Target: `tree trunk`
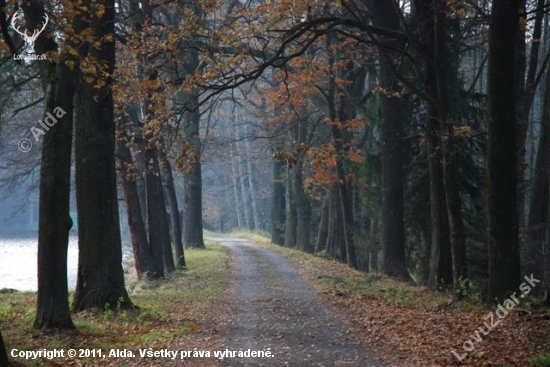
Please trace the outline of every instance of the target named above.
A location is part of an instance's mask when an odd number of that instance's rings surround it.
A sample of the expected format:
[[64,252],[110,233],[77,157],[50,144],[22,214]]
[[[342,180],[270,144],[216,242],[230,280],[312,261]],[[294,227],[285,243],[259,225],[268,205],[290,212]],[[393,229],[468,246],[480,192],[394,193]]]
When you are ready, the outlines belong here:
[[249,196],[250,191],[248,186],[247,177],[245,171],[243,167],[244,166],[242,154],[242,151],[239,147],[239,142],[238,142],[241,138],[240,131],[236,122],[234,120],[235,138],[235,152],[237,163],[237,168],[241,191],[241,204],[244,210],[244,217],[247,230],[255,230],[253,216],[251,212]]
[[[293,190],[296,209],[296,248],[308,253],[312,253],[314,249],[311,243],[310,235],[311,231],[311,204],[307,195],[304,190],[303,175],[303,152],[300,152],[298,156],[297,161],[291,172],[291,183],[293,186]],[[295,144],[298,147],[307,142],[307,130],[305,122],[299,122],[295,128]]]
[[[337,179],[331,192],[332,197],[329,207],[329,217],[333,217],[329,221],[329,240],[334,240],[335,248],[339,248],[341,261],[356,268],[358,266],[353,238],[355,224],[353,218],[353,198],[350,180],[344,168],[345,157],[352,144],[351,133],[344,127],[352,115],[356,96],[350,96],[344,88],[336,83],[337,75],[342,74],[339,78],[344,78],[352,84],[356,82],[353,70],[354,64],[350,61],[343,67],[335,66],[338,56],[335,52],[331,52],[329,60],[330,69],[327,98],[330,121],[343,123],[343,128],[331,123],[330,129],[332,143],[337,154],[335,172]],[[327,37],[327,47],[331,49],[332,37]],[[330,228],[333,224],[337,227]]]
[[337,186],[339,191],[339,198],[340,210],[342,214],[342,240],[345,248],[346,256],[346,262],[350,267],[358,268],[356,252],[353,235],[354,233],[354,229],[352,195],[352,188],[350,183],[346,181],[341,163],[337,163],[337,169],[339,172],[338,176],[339,178]]
[[[448,62],[445,51],[445,4],[443,0],[432,1],[422,0],[416,0],[416,18],[419,25],[422,42],[426,45],[425,66],[425,90],[428,97],[426,101],[426,136],[430,182],[431,237],[430,266],[428,288],[437,289],[441,285],[453,284],[453,273],[449,215],[456,215],[460,218],[460,212],[449,212],[447,202],[447,191],[452,187],[446,188],[445,183],[445,173],[446,147],[442,140],[444,129],[447,125],[449,104],[447,75],[448,69]],[[453,201],[458,196],[453,191]],[[452,168],[449,172],[449,178],[453,175]]]
[[9,367],[10,365],[6,348],[2,335],[1,330],[0,333],[0,367]]
[[134,130],[132,138],[134,144],[130,146],[130,152],[132,153],[132,157],[137,173],[135,177],[142,218],[146,231],[148,231],[147,224],[147,206],[146,181],[145,177],[146,173],[145,154],[145,141],[143,137],[143,127],[137,112],[137,108],[128,110],[129,117],[136,127]]
[[519,16],[519,1],[494,0],[492,8],[492,21],[489,33],[489,61],[488,70],[489,84],[488,149],[487,168],[488,172],[487,193],[488,224],[489,275],[487,302],[492,303],[505,299],[510,293],[517,289],[520,283],[520,268],[518,238],[517,185],[517,161],[515,77],[515,66],[516,48],[514,42],[509,42],[516,38]]
[[[125,287],[122,259],[120,227],[117,194],[115,162],[115,136],[114,107],[111,77],[114,71],[115,61],[114,23],[115,11],[114,2],[110,0],[102,0],[97,3],[103,6],[105,11],[100,17],[92,12],[84,14],[78,28],[91,27],[97,40],[100,44],[99,48],[94,42],[86,45],[84,57],[90,62],[101,60],[102,66],[95,66],[104,73],[93,74],[93,83],[86,81],[91,75],[81,75],[76,114],[76,155],[76,189],[78,216],[79,256],[77,283],[74,299],[74,310],[79,311],[91,308],[122,308],[133,307]],[[97,78],[101,79],[105,85],[98,88]]]
[[327,247],[328,231],[329,207],[329,200],[325,199],[322,209],[321,218],[319,225],[318,233],[316,242],[315,251],[317,253],[325,251]]
[[242,210],[243,207],[241,197],[243,196],[239,194],[239,185],[240,181],[239,176],[237,171],[236,154],[236,147],[230,149],[231,155],[231,162],[232,174],[233,188],[235,204],[235,208],[237,219],[237,228],[244,228],[245,223],[245,219],[243,219],[243,215]]
[[[135,123],[133,138],[134,144],[130,146],[130,151],[138,174],[134,177],[136,185],[140,206],[142,220],[146,233],[148,233],[147,205],[146,182],[146,166],[144,154],[145,150],[145,141],[143,137],[143,124],[140,117],[141,108],[140,104],[128,110],[129,119]],[[138,1],[129,1],[128,4],[130,17],[128,19],[135,33],[138,34],[143,31],[143,23],[151,21],[152,14],[150,6],[146,6],[142,9],[140,9],[143,4]],[[143,65],[147,63],[143,54],[139,55],[140,62],[139,73],[141,78],[145,74]],[[154,277],[159,277],[153,257],[153,262],[150,264],[151,270],[154,274]],[[149,248],[148,252],[152,255],[153,253],[150,249],[150,244],[148,244]]]
[[547,72],[546,79],[546,86],[543,105],[542,122],[540,130],[539,143],[535,165],[531,196],[531,200],[528,221],[528,241],[527,246],[528,252],[525,261],[527,265],[527,274],[539,274],[543,271],[545,262],[550,261],[548,253],[544,251],[545,238],[547,230],[546,226],[549,208],[548,186],[550,181],[550,146],[549,142],[550,138],[550,73]]
[[172,172],[171,165],[167,158],[166,153],[161,150],[158,150],[161,168],[162,183],[164,187],[164,192],[170,213],[171,232],[172,244],[174,248],[176,256],[176,264],[179,269],[185,269],[186,265],[182,240],[182,233],[179,218],[179,211]]
[[283,180],[283,175],[284,163],[280,160],[273,160],[272,164],[273,168],[272,204],[271,209],[271,242],[278,245],[284,245],[284,235],[285,213],[285,188]]
[[[545,302],[545,306],[550,306],[550,179],[549,181],[547,195],[547,208],[546,229],[545,252],[545,256],[543,266],[543,276],[546,293],[548,296]],[[548,145],[550,146],[550,134],[547,138]]]
[[254,223],[254,228],[258,230],[261,229],[260,218],[257,203],[256,195],[256,191],[253,178],[252,161],[251,157],[248,139],[245,138],[244,143],[245,148],[246,166],[246,174],[248,181],[248,185],[250,192],[250,197],[253,217]]
[[[453,281],[456,296],[460,298],[464,295],[462,293],[465,285],[464,281],[468,279],[466,249],[466,241],[465,230],[462,215],[462,202],[459,190],[459,179],[456,164],[455,152],[450,152],[447,149],[444,154],[446,159],[444,171],[445,179],[446,197],[449,215],[450,227],[452,259]],[[453,142],[453,134],[449,131],[448,136],[449,141]],[[448,128],[452,131],[452,126]]]
[[128,224],[130,229],[134,259],[134,264],[139,279],[155,279],[159,277],[156,269],[155,260],[148,241],[147,232],[143,219],[136,180],[136,177],[141,174],[134,165],[131,154],[127,135],[127,125],[125,124],[119,128],[120,135],[117,140],[117,153],[120,164],[120,172],[124,197],[127,210]]
[[340,247],[338,243],[337,244],[338,236],[337,230],[339,227],[340,211],[336,210],[337,204],[337,198],[338,192],[334,186],[330,188],[329,195],[327,199],[328,205],[327,228],[327,237],[326,246],[328,254],[332,257],[338,259],[343,260],[339,250]]
[[[42,155],[40,175],[38,256],[38,285],[37,308],[34,327],[40,329],[70,329],[74,328],[70,315],[68,298],[67,269],[67,255],[69,231],[73,224],[69,213],[73,112],[73,105],[76,75],[62,61],[56,66],[50,65],[53,74],[49,75],[50,89],[47,94],[46,111],[58,121],[44,136],[42,148]],[[53,122],[51,118],[45,117],[44,123]],[[61,60],[65,60],[62,54]],[[59,116],[56,111],[60,112]]]
[[449,55],[445,32],[447,15],[446,2],[440,2],[439,7],[434,14],[435,19],[434,36],[433,62],[435,79],[431,81],[434,85],[427,89],[435,92],[434,97],[438,102],[438,113],[439,123],[443,139],[441,143],[443,158],[443,168],[445,193],[450,229],[450,238],[452,265],[452,273],[455,295],[461,298],[464,285],[463,281],[467,279],[466,237],[462,214],[462,204],[456,159],[457,155],[455,141],[453,122],[450,118],[451,104],[449,92],[449,75],[451,71],[456,78],[457,69],[450,69],[451,61]]
[[165,276],[165,271],[171,271],[175,270],[171,252],[168,218],[165,202],[164,194],[160,172],[158,157],[155,140],[151,135],[147,136],[148,143],[145,152],[145,158],[147,166],[146,170],[147,209],[149,236],[149,241],[156,264],[157,272],[161,278]]
[[329,201],[328,216],[327,247],[331,255],[342,262],[349,263],[349,249],[344,212],[343,201],[341,197],[343,191],[341,186],[336,182],[330,190],[328,201]]
[[353,107],[350,97],[343,89],[339,88],[338,94],[341,95],[338,111],[338,120],[344,122],[344,128],[337,127],[336,125],[331,125],[332,140],[337,153],[336,168],[337,181],[335,184],[338,191],[339,204],[337,209],[341,212],[342,225],[341,232],[343,247],[346,254],[345,258],[348,265],[357,268],[358,266],[354,238],[356,227],[353,215],[353,183],[351,180],[352,175],[345,169],[344,164],[349,149],[352,145],[352,137],[349,131],[345,128],[345,124],[349,121]]
[[[546,0],[537,0],[535,19],[532,34],[529,56],[527,59],[526,44],[526,27],[522,26],[518,26],[517,37],[517,44],[516,69],[518,75],[516,76],[517,92],[516,98],[518,107],[516,114],[518,163],[517,167],[518,171],[518,205],[519,221],[520,227],[526,227],[530,232],[530,213],[525,214],[528,186],[525,177],[525,170],[528,166],[526,160],[526,142],[530,113],[536,94],[537,86],[535,82],[539,65],[539,51],[541,43],[542,32]],[[526,0],[520,0],[520,16],[526,18]],[[531,243],[526,243],[528,251]],[[527,241],[530,241],[529,237],[530,233],[527,236]]]
[[186,121],[185,130],[186,138],[193,151],[192,167],[184,176],[184,210],[185,214],[184,235],[183,242],[186,247],[195,248],[205,248],[203,236],[202,193],[201,142],[199,133],[200,121],[199,101],[198,96],[193,94],[189,98],[188,109],[186,112]]
[[314,249],[311,243],[310,237],[311,227],[311,206],[309,199],[304,191],[303,184],[302,165],[300,161],[294,168],[294,172],[292,182],[294,186],[294,193],[296,212],[296,248],[308,253],[312,253]]
[[284,247],[294,248],[296,246],[297,232],[297,219],[296,206],[294,192],[294,188],[292,184],[290,169],[292,169],[287,167],[287,184],[286,207],[286,211],[285,232]]
[[[380,58],[380,86],[390,93],[381,95],[382,123],[380,129],[382,143],[381,156],[382,165],[381,184],[381,207],[380,211],[382,227],[381,250],[380,266],[382,272],[388,275],[405,278],[407,273],[405,254],[404,201],[403,140],[403,124],[402,101],[398,98],[391,96],[391,92],[396,91],[398,87],[394,73],[387,59],[381,53]],[[399,16],[392,0],[373,0],[372,3],[374,16],[373,21],[375,25],[389,29],[400,30]],[[400,46],[395,41],[385,40],[381,45],[391,47]],[[380,50],[380,52],[387,52],[387,50]]]
[[[45,100],[45,109],[42,121],[47,128],[37,128],[43,135],[40,176],[38,252],[38,288],[36,312],[34,327],[40,329],[74,329],[70,314],[68,298],[67,269],[67,255],[69,231],[73,223],[69,212],[73,115],[73,108],[76,74],[66,66],[65,60],[75,61],[68,53],[61,51],[60,62],[56,64],[48,61],[37,62],[39,69]],[[32,27],[42,20],[45,12],[42,4],[37,2],[24,2],[22,6],[27,24]],[[50,32],[46,30],[36,41],[35,50],[38,55],[58,48]]]

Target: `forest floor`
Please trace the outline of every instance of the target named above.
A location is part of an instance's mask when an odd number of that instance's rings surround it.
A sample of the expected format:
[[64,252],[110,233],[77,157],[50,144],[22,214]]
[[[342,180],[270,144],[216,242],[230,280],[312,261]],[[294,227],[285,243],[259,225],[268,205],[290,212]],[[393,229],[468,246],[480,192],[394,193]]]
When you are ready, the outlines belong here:
[[[450,292],[435,292],[378,274],[368,274],[354,270],[336,261],[270,244],[267,238],[257,235],[241,233],[234,235],[249,238],[264,248],[283,254],[303,278],[308,280],[322,297],[324,305],[338,316],[355,340],[374,352],[378,360],[387,366],[435,366],[526,366],[537,367],[550,366],[550,309],[538,307],[530,298],[521,299],[519,304],[506,313],[495,308],[484,307],[471,295],[471,300],[453,301]],[[494,326],[489,331],[487,325]]]
[[[21,358],[11,358],[19,366],[181,366],[401,366],[526,366],[537,367],[550,366],[550,311],[538,307],[527,298],[507,313],[483,307],[475,301],[453,301],[449,293],[431,291],[377,274],[364,274],[332,260],[273,245],[263,236],[239,233],[232,235],[249,239],[210,238],[206,250],[185,251],[189,270],[170,275],[168,279],[152,283],[136,282],[131,287],[131,298],[141,309],[140,313],[121,311],[86,312],[72,315],[78,331],[58,333],[46,333],[32,329],[36,292],[0,293],[0,326],[8,349],[33,350],[60,348],[82,350],[101,349],[105,358],[87,357],[26,361]],[[140,352],[166,350],[179,352],[175,359],[163,357],[140,357]],[[228,351],[249,350],[265,354],[262,358],[228,357]],[[134,356],[107,355],[113,350],[133,352]],[[210,357],[196,358],[200,351],[210,353]],[[490,313],[494,327],[488,333],[484,323],[491,324]],[[225,359],[213,355],[213,351],[224,352]]]

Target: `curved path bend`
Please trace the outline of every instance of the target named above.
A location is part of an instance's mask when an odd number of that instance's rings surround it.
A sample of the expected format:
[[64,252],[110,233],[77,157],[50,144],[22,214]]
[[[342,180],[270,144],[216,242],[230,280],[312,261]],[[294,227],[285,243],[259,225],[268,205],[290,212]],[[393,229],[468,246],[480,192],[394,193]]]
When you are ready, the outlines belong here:
[[269,349],[275,356],[271,358],[227,358],[222,361],[222,366],[334,366],[381,367],[380,363],[374,360],[373,354],[364,346],[357,343],[353,335],[334,314],[324,307],[323,302],[308,282],[303,279],[289,261],[279,254],[261,247],[248,240],[228,238],[208,238],[228,248],[232,259],[232,280],[234,294],[228,310],[229,317],[226,335],[221,335],[228,350],[254,350],[265,351]]

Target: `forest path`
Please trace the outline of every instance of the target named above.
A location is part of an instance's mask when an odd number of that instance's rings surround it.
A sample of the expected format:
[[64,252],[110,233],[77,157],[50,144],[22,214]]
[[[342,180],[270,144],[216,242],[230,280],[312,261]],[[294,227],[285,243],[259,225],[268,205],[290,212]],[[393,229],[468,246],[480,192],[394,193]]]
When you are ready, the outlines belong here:
[[231,258],[231,270],[232,295],[229,305],[227,327],[222,336],[228,349],[239,350],[265,351],[269,348],[274,357],[270,358],[229,358],[224,360],[222,366],[367,366],[383,366],[376,361],[366,347],[354,341],[355,337],[334,314],[327,310],[313,288],[299,275],[291,263],[278,253],[265,249],[248,240],[229,238],[208,238],[229,248]]

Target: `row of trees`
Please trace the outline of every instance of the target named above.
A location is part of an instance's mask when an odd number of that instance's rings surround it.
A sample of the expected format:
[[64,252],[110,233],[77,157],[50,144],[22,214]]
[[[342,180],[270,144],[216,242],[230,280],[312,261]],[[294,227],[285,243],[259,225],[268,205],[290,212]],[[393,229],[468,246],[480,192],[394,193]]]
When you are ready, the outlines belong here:
[[[21,78],[21,85],[42,85],[45,116],[59,110],[64,112],[43,137],[40,167],[40,180],[38,258],[38,289],[37,310],[34,326],[41,329],[62,329],[74,327],[70,315],[67,285],[67,249],[69,232],[73,224],[69,212],[71,185],[71,169],[74,161],[78,218],[79,260],[76,290],[72,304],[73,310],[134,308],[126,290],[122,267],[121,244],[116,168],[118,162],[122,189],[125,198],[137,272],[140,278],[156,279],[177,268],[185,268],[180,219],[171,169],[163,144],[162,136],[158,134],[159,120],[155,113],[162,113],[152,92],[137,93],[124,99],[125,76],[115,71],[116,36],[126,37],[126,42],[135,48],[126,57],[138,58],[139,69],[132,71],[144,76],[149,87],[153,88],[158,73],[145,57],[148,51],[138,45],[146,41],[139,32],[142,23],[151,23],[152,8],[144,7],[143,13],[138,4],[125,4],[115,12],[115,2],[108,1],[89,4],[76,1],[55,5],[36,1],[2,8],[2,25],[8,24],[18,9],[24,11],[26,29],[41,28],[45,13],[53,20],[35,42],[34,52],[48,56],[48,60],[36,62],[24,68],[14,65],[7,72],[5,82]],[[184,237],[188,246],[204,247],[201,227],[194,224],[197,218],[186,216],[190,222]],[[25,51],[24,43],[12,37],[3,26],[4,45],[14,54]],[[197,205],[197,196],[189,196],[184,205]],[[35,74],[25,80],[27,69],[32,69]],[[24,166],[31,172],[34,167],[27,161]],[[123,18],[124,10],[133,15],[128,19]],[[172,245],[177,256],[174,263]]]
[[[546,75],[548,45],[543,36],[549,29],[545,1],[485,2],[465,3],[440,1],[395,2],[390,0],[334,3],[280,2],[243,9],[231,22],[220,21],[219,30],[231,36],[212,46],[202,53],[212,69],[195,77],[195,83],[221,94],[255,79],[259,94],[248,94],[248,101],[261,113],[271,137],[269,146],[274,157],[271,224],[272,242],[309,251],[324,251],[354,267],[369,268],[378,264],[385,274],[425,281],[431,289],[453,284],[458,296],[474,281],[477,289],[483,290],[487,301],[494,302],[519,285],[521,273],[535,273],[548,284],[548,131]],[[253,30],[235,36],[232,30],[245,18]]]
[[[387,1],[346,1],[334,3],[279,2],[242,8],[235,16],[220,17],[215,31],[208,33],[209,47],[202,48],[201,56],[209,66],[189,80],[215,95],[232,96],[227,91],[255,80],[256,93],[247,93],[247,102],[262,115],[271,152],[274,158],[271,216],[272,242],[309,251],[325,251],[351,266],[363,268],[377,267],[389,276],[413,277],[433,289],[452,284],[458,297],[473,282],[489,303],[503,298],[520,284],[520,274],[535,274],[549,283],[548,234],[548,176],[547,45],[548,20],[545,1],[483,2],[410,1],[404,2]],[[234,33],[243,26],[248,32]]]
[[[391,276],[415,278],[433,288],[453,284],[458,296],[471,279],[486,285],[486,300],[502,299],[520,283],[521,264],[548,283],[548,167],[549,163],[546,43],[541,41],[548,28],[545,1],[450,2],[441,0],[400,2],[392,0],[323,2],[282,0],[264,3],[177,1],[162,2],[101,0],[90,4],[76,0],[53,4],[31,1],[21,5],[28,30],[38,27],[47,11],[52,21],[36,41],[35,51],[50,58],[24,67],[11,62],[1,79],[15,91],[30,83],[42,87],[44,114],[60,107],[66,112],[44,136],[40,166],[39,279],[36,328],[71,328],[66,275],[67,237],[72,224],[69,212],[71,167],[74,160],[79,240],[79,270],[74,302],[75,311],[96,307],[133,307],[125,289],[122,269],[116,167],[125,204],[138,276],[153,280],[185,264],[183,247],[203,247],[203,210],[235,211],[227,226],[219,214],[219,227],[271,228],[272,242],[310,252],[322,251],[356,268],[378,269]],[[17,6],[2,6],[3,53],[19,53],[23,43],[5,31]],[[7,93],[6,99],[31,107],[42,102],[29,100],[30,94]],[[180,173],[183,185],[183,224],[180,220],[176,183]],[[211,165],[218,178],[205,173],[206,182],[215,182],[219,190],[203,189],[203,168]],[[203,201],[203,192],[218,195]]]

